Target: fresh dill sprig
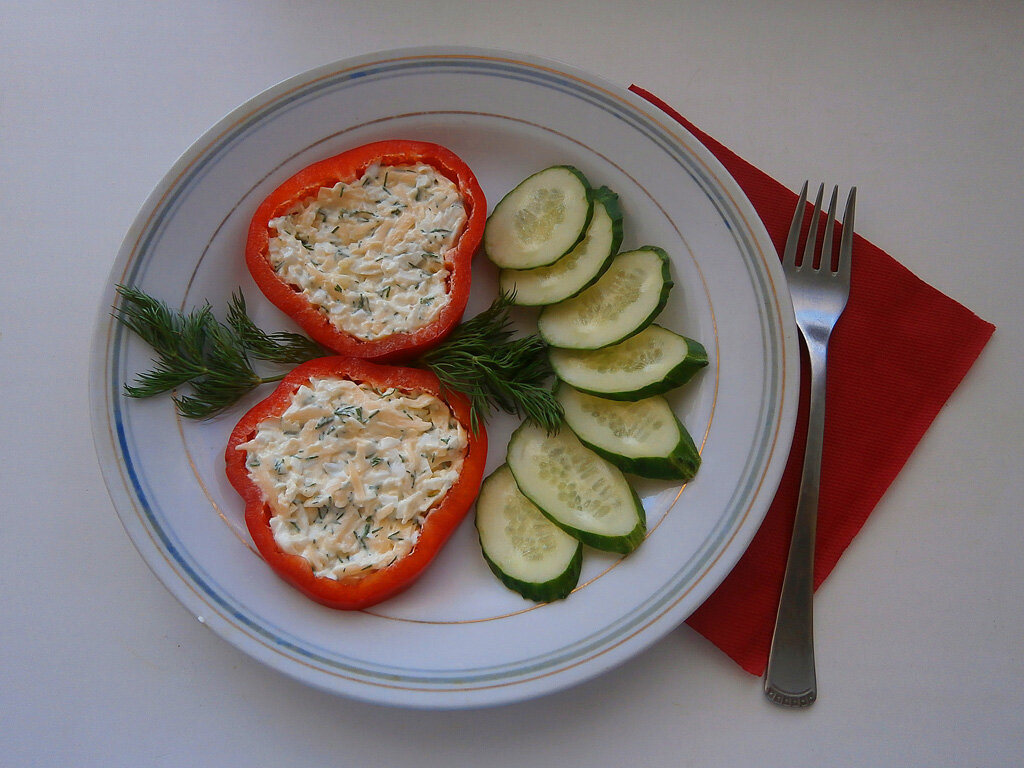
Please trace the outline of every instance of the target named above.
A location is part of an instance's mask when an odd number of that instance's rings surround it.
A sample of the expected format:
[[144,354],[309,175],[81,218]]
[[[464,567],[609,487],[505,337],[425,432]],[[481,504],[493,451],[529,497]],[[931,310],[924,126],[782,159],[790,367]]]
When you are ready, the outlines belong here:
[[550,432],[557,430],[562,420],[562,410],[547,382],[552,374],[543,340],[537,335],[515,337],[509,312],[512,297],[502,294],[487,309],[462,324],[440,345],[419,358],[419,363],[436,374],[443,387],[463,393],[469,400],[471,407],[471,427],[475,432],[480,421],[487,419],[494,408],[531,419]]
[[119,285],[115,287],[122,300],[114,309],[114,317],[151,346],[156,354],[153,369],[138,375],[133,385],[125,385],[125,393],[132,398],[148,398],[190,385],[191,394],[171,396],[180,414],[188,418],[201,419],[210,417],[233,404],[260,384],[281,380],[282,376],[262,377],[255,372],[249,357],[283,363],[296,363],[326,354],[324,350],[310,340],[296,334],[266,334],[258,329],[245,312],[245,303],[239,291],[232,300],[227,324],[218,321],[208,303],[187,313],[172,309],[165,303],[136,288]]
[[[132,398],[146,398],[190,386],[190,394],[171,396],[180,414],[193,419],[210,418],[262,384],[279,381],[283,375],[261,376],[253,368],[252,359],[283,365],[294,365],[333,353],[303,335],[289,332],[265,333],[247,314],[244,297],[239,290],[230,299],[225,322],[218,321],[208,303],[187,313],[173,308],[138,289],[119,285],[115,288],[122,300],[114,309],[114,317],[153,348],[156,353],[153,370],[139,374],[134,384],[124,386],[125,393]],[[463,393],[471,403],[471,430],[476,431],[495,409],[529,418],[551,432],[561,424],[562,410],[547,383],[551,376],[545,344],[537,335],[515,337],[509,312],[512,297],[501,295],[485,311],[460,325],[443,343],[420,357],[415,363],[434,372],[445,389]]]

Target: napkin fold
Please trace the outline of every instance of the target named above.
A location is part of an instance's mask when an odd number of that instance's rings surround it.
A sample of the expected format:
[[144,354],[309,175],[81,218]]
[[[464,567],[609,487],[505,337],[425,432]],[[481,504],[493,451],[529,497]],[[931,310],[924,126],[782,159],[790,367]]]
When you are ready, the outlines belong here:
[[[830,340],[826,414],[815,562],[815,589],[825,580],[911,454],[932,421],[978,357],[996,327],[916,277],[880,248],[855,234],[849,303]],[[764,674],[784,572],[800,481],[806,434],[808,401],[807,360],[803,354],[800,405],[792,448],[779,489],[757,534],[731,574],[686,622],[754,676]],[[783,251],[798,195],[708,136],[651,93],[633,84],[629,89],[666,113],[701,141],[735,178],[759,214],[779,254]]]

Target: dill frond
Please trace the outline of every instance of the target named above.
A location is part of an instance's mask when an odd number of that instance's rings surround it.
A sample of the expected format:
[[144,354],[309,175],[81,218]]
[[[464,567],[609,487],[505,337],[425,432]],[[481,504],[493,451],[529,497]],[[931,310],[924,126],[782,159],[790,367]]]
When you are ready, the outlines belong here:
[[485,421],[495,408],[531,419],[550,432],[557,430],[562,420],[562,410],[548,383],[552,374],[543,340],[537,335],[515,337],[509,312],[512,297],[502,294],[483,312],[462,324],[440,345],[419,358],[419,363],[436,374],[443,387],[460,392],[469,399],[471,407],[471,428],[475,431],[481,421]]
[[319,357],[330,355],[331,352],[302,334],[286,332],[267,333],[258,327],[248,315],[244,295],[237,289],[229,303],[226,319],[229,326],[233,329],[241,344],[251,357],[270,362],[285,364],[297,364]]
[[172,309],[165,303],[135,288],[119,285],[115,288],[123,301],[113,311],[114,317],[148,344],[156,354],[153,369],[137,375],[134,384],[124,386],[125,395],[135,398],[146,398],[176,390],[186,385],[191,388],[191,394],[172,396],[178,411],[185,417],[199,419],[211,417],[232,404],[260,384],[280,378],[263,378],[255,372],[246,353],[246,346],[233,328],[218,321],[208,303],[187,313]]

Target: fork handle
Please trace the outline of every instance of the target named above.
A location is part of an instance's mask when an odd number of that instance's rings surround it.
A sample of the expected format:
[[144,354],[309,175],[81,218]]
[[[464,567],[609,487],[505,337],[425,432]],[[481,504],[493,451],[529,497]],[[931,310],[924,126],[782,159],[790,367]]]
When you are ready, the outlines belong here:
[[765,695],[774,703],[789,707],[807,707],[817,699],[813,636],[814,559],[824,424],[827,334],[823,338],[809,338],[807,344],[810,361],[810,397],[807,436],[801,483],[789,552],[764,684]]

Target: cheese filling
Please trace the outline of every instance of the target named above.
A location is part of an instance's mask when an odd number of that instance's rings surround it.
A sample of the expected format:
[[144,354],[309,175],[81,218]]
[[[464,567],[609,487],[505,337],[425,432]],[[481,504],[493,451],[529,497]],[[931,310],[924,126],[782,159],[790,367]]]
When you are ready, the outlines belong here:
[[253,439],[237,448],[246,451],[249,475],[266,497],[272,512],[270,526],[280,550],[305,558],[317,577],[340,579],[387,566],[413,549],[429,510],[438,505],[459,476],[468,443],[466,432],[445,403],[428,393],[408,393],[393,389],[380,390],[344,379],[319,378],[299,388],[283,414],[262,421]]
[[358,181],[321,188],[316,198],[299,204],[286,214],[269,222],[275,233],[269,240],[269,260],[276,273],[307,296],[337,328],[362,340],[372,340],[397,333],[412,332],[431,323],[449,301],[446,255],[459,239],[468,217],[457,185],[427,164],[409,166],[371,166]]

